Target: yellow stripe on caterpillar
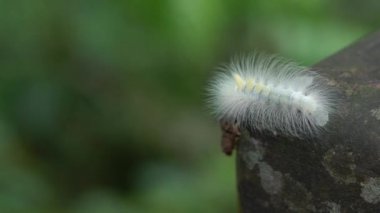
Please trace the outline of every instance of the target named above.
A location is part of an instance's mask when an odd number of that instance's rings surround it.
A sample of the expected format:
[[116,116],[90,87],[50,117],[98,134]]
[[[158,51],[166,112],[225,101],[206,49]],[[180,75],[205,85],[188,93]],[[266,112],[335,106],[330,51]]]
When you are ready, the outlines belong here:
[[249,92],[251,92],[255,86],[255,79],[248,79],[246,85],[246,90]]
[[236,88],[238,91],[242,91],[245,86],[246,83],[239,74],[235,73],[234,72],[233,77],[234,79],[236,84]]

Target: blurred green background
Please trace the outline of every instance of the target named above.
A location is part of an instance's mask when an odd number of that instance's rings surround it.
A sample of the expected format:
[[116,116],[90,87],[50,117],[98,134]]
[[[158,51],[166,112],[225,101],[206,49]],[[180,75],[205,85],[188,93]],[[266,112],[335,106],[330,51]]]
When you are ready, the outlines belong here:
[[215,67],[234,54],[255,49],[279,54],[307,65],[315,63],[376,29],[380,23],[379,14],[380,2],[376,0],[365,1],[355,0],[244,0],[240,1],[194,0],[73,0],[63,1],[41,0],[0,0],[0,212],[72,212],[76,213],[157,212],[182,212],[187,213],[200,212],[221,213],[236,212],[238,207],[233,158],[224,157],[219,147],[220,131],[204,105],[204,88]]

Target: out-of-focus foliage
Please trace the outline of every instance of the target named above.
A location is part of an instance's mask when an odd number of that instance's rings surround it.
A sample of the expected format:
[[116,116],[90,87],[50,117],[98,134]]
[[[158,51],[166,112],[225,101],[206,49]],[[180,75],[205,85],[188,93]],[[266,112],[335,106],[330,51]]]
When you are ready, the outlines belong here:
[[214,67],[235,53],[257,49],[269,52],[275,52],[310,65],[329,55],[375,29],[380,23],[378,16],[380,1],[307,0],[258,0],[227,1],[207,0],[126,0],[59,1],[43,0],[1,0],[0,5],[0,212],[82,212],[86,213],[141,212],[237,212],[237,198],[234,173],[234,160],[223,156],[219,148],[219,135],[218,126],[208,114],[203,103],[205,85]]

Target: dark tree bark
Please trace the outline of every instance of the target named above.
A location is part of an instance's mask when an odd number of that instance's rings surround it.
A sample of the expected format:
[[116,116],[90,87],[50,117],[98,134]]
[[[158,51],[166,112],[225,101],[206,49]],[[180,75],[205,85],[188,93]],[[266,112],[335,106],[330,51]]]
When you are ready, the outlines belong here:
[[315,65],[315,69],[330,80],[329,83],[338,89],[341,100],[336,115],[328,124],[327,131],[320,138],[311,140],[302,140],[279,135],[275,136],[270,133],[251,133],[244,131],[238,144],[237,153],[237,173],[239,196],[241,212],[376,212],[380,212],[380,32],[373,34]]

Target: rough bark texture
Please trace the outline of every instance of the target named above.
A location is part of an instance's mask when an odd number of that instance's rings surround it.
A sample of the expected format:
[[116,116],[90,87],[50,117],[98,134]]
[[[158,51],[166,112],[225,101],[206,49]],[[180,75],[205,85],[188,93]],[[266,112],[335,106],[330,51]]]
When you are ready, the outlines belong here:
[[271,135],[271,133],[254,133],[244,132],[238,144],[237,161],[237,168],[238,186],[241,212],[371,212],[380,212],[380,31],[354,44],[321,62],[313,66],[321,73],[330,80],[330,84],[334,85],[340,91],[341,99],[337,114],[328,125],[328,131],[321,138],[310,141]]

